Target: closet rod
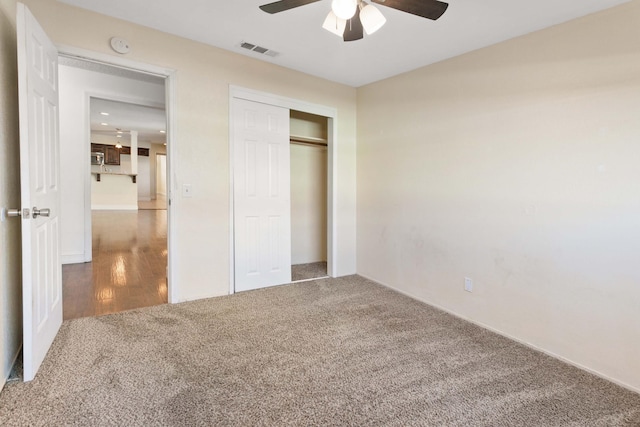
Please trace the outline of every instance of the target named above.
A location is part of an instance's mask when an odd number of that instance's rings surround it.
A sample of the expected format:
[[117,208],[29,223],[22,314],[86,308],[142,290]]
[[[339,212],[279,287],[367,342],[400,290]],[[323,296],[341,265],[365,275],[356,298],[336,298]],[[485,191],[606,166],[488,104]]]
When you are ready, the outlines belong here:
[[293,138],[290,138],[290,143],[297,144],[320,146],[327,147],[329,143],[311,141]]

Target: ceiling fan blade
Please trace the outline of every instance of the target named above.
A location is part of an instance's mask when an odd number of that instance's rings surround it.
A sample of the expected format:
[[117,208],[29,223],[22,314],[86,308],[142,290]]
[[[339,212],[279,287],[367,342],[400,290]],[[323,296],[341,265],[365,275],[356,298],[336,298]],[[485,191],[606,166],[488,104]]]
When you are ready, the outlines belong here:
[[291,9],[320,1],[321,0],[282,0],[271,3],[259,6],[259,8],[265,12],[272,14],[282,12]]
[[347,21],[343,37],[344,42],[359,40],[364,37],[364,31],[363,26],[360,19],[360,7],[356,8],[356,14],[352,18]]
[[375,3],[415,15],[434,20],[436,20],[442,16],[449,6],[447,3],[436,0],[371,0]]

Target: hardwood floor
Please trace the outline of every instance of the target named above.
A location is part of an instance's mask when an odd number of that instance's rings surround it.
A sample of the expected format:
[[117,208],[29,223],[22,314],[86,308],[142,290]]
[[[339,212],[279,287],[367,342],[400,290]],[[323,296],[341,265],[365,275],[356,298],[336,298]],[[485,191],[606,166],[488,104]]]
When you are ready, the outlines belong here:
[[156,198],[149,201],[145,201],[139,200],[138,203],[138,207],[140,210],[153,209],[167,209],[167,202],[166,197],[161,195],[157,195]]
[[167,284],[166,277],[167,255],[167,210],[140,210],[138,211],[93,211],[92,215],[93,259],[92,263],[63,265],[63,319],[68,319],[113,313],[136,308],[167,303]]

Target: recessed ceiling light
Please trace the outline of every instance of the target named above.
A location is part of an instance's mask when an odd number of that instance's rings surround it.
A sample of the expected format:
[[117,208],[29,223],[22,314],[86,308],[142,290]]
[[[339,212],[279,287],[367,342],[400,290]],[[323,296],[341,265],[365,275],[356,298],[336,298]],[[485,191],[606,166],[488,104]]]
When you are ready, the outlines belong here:
[[107,112],[100,112],[101,115],[105,116],[109,116],[109,113]]
[[124,132],[121,131],[117,131],[117,134],[121,134]]
[[164,130],[160,130],[160,134],[161,133],[165,134],[167,132]]
[[117,135],[117,138],[122,138],[122,135]]
[[108,123],[102,122],[104,123],[101,123],[102,126],[108,126]]

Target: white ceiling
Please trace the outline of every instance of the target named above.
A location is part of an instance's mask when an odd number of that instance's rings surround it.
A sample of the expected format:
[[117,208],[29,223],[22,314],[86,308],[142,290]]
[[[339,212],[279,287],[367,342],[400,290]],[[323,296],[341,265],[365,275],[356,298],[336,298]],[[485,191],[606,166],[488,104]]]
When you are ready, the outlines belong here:
[[[358,41],[345,43],[338,37],[320,28],[330,8],[331,0],[325,0],[273,15],[261,11],[258,6],[274,0],[191,0],[169,1],[145,0],[57,0],[65,3],[77,6],[239,53],[344,84],[357,87],[566,21],[630,1],[620,0],[450,0],[448,9],[438,21],[432,21],[382,6],[378,7],[388,20],[385,26],[374,34]],[[248,51],[239,47],[243,40],[281,53],[274,58]],[[135,40],[129,40],[132,50],[136,49]]]
[[[166,116],[164,108],[157,108],[96,98],[91,98],[90,105],[90,113],[91,133],[109,136],[113,139],[114,144],[119,138],[126,146],[130,141],[130,130],[138,130],[138,141],[161,144],[166,142],[166,134],[159,132],[166,130]],[[117,137],[117,129],[123,130],[122,138]],[[107,113],[107,116],[100,113]]]

